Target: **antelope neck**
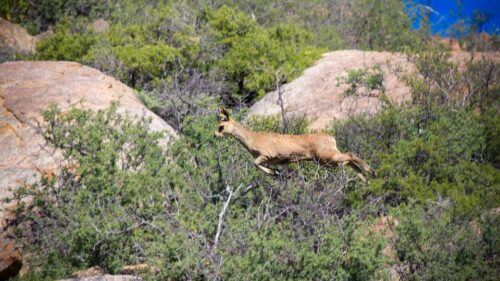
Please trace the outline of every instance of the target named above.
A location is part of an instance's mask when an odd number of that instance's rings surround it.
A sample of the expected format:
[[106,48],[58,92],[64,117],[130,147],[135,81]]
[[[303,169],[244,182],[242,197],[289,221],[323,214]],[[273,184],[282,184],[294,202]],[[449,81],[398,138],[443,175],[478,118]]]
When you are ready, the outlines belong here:
[[246,149],[250,151],[251,150],[250,148],[252,143],[254,139],[254,132],[241,124],[235,121],[234,124],[234,129],[232,133],[233,137],[241,143]]

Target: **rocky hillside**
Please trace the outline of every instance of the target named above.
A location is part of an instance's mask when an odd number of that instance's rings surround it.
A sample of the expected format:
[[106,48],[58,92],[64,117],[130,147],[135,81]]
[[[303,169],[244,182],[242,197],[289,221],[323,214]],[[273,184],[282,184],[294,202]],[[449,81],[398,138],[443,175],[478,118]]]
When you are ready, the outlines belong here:
[[[500,36],[478,34],[487,15],[477,14],[477,25],[460,15],[452,27],[461,27],[449,34],[459,40],[432,37],[422,28],[415,30],[410,22],[423,11],[419,5],[405,5],[402,0],[170,1],[70,1],[0,0],[0,17],[16,23],[0,22],[0,69],[0,200],[0,232],[0,280],[58,280],[62,281],[189,280],[496,280],[500,273],[500,215],[500,55]],[[306,161],[284,165],[265,164],[280,173],[271,177],[256,167],[252,155],[234,137],[215,138],[218,122],[215,110],[223,105],[236,118],[269,115],[288,118],[255,118],[246,124],[251,130],[303,134],[319,129],[335,136],[337,149],[357,156],[376,172],[362,182],[351,167]],[[39,41],[33,34],[52,30],[53,34]],[[116,99],[122,104],[100,112]],[[115,112],[131,114],[138,124]],[[423,15],[420,27],[431,26]],[[143,116],[152,118],[152,124],[144,121]],[[70,105],[91,108],[84,111]],[[294,116],[311,120],[294,120]]]
[[[350,116],[360,114],[372,115],[380,110],[382,106],[381,96],[383,92],[392,104],[399,104],[410,99],[410,90],[403,80],[403,75],[410,73],[415,68],[406,56],[399,53],[350,50],[341,50],[327,53],[313,66],[305,70],[301,76],[289,83],[282,86],[281,91],[281,104],[278,91],[270,92],[249,109],[249,117],[259,115],[268,116],[281,115],[281,107],[285,112],[285,116],[292,117],[306,117],[312,121],[311,130],[324,129],[335,119],[345,119]],[[356,82],[356,71],[362,70],[373,71],[374,69],[382,74],[381,78],[382,86],[374,89],[368,89],[360,81],[355,93],[348,93],[353,84],[348,82],[350,75]],[[466,52],[453,52],[452,61],[462,63],[471,59],[471,54]],[[475,58],[485,56],[499,60],[498,53],[476,54]]]
[[31,184],[42,174],[49,175],[55,171],[59,154],[47,147],[44,140],[39,131],[39,126],[42,121],[42,112],[51,104],[57,104],[63,111],[73,105],[81,105],[89,109],[98,110],[109,106],[112,101],[119,101],[119,111],[127,113],[137,118],[145,116],[152,119],[150,126],[152,130],[165,132],[164,144],[177,137],[176,132],[164,121],[145,107],[134,94],[132,89],[95,69],[71,62],[7,62],[0,65],[0,199],[4,198],[10,194],[9,188],[24,184]]

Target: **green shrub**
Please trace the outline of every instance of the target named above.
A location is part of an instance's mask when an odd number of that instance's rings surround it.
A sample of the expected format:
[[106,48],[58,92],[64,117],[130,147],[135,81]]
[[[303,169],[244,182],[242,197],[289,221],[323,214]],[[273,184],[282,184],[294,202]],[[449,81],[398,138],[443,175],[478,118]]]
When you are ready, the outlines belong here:
[[342,150],[353,151],[367,158],[370,164],[376,168],[378,175],[369,188],[376,194],[382,195],[393,203],[417,199],[422,205],[428,200],[436,200],[440,197],[451,198],[456,215],[469,216],[487,208],[493,208],[500,199],[498,193],[500,174],[491,161],[485,163],[484,159],[492,159],[485,136],[492,134],[492,128],[485,126],[481,117],[470,111],[453,107],[446,107],[434,112],[434,120],[426,126],[421,124],[420,109],[416,108],[411,110],[403,111],[393,108],[385,109],[372,120],[354,119],[333,127],[334,134],[337,138],[338,145]]
[[[284,221],[279,224],[270,226],[267,230],[253,234],[243,247],[249,249],[239,256],[224,255],[228,265],[223,269],[224,279],[236,280],[248,278],[254,280],[282,279],[287,280],[330,280],[334,279],[351,280],[367,280],[374,279],[376,272],[386,260],[382,253],[383,240],[374,233],[369,234],[366,225],[358,222],[356,216],[351,216],[341,221],[341,226],[327,219],[319,222],[318,229],[322,234],[318,236],[314,235],[306,235],[299,233],[291,226],[287,226],[290,222]],[[298,235],[305,235],[304,239],[296,240]]]
[[90,20],[109,16],[111,8],[116,1],[110,0],[106,1],[94,0],[33,0],[29,1],[23,0],[0,0],[0,15],[10,21],[18,23],[26,27],[31,34],[37,34],[41,32],[46,31],[49,27],[57,24],[67,16],[76,17],[86,17]]
[[[252,166],[252,157],[234,139],[216,139],[213,134],[217,123],[215,116],[186,119],[182,138],[170,146],[166,158],[156,144],[159,135],[147,133],[147,122],[134,123],[110,110],[97,113],[74,109],[64,115],[54,108],[45,113],[45,136],[49,143],[62,149],[70,166],[63,168],[57,181],[43,181],[43,189],[19,189],[17,198],[31,193],[35,203],[26,215],[20,208],[19,234],[28,233],[27,226],[38,235],[29,243],[34,259],[44,270],[30,273],[35,279],[65,276],[76,268],[99,265],[111,272],[116,272],[125,264],[144,262],[156,266],[158,271],[147,276],[155,280],[192,278],[253,279],[347,279],[360,280],[385,278],[392,259],[381,251],[394,243],[397,255],[392,262],[404,269],[401,273],[406,278],[438,279],[453,271],[451,278],[469,277],[479,279],[495,274],[497,241],[491,238],[497,224],[486,217],[499,201],[499,172],[489,161],[488,137],[494,129],[474,112],[454,107],[443,108],[428,125],[418,127],[418,109],[404,110],[389,106],[373,119],[354,118],[334,126],[340,150],[354,151],[377,169],[379,176],[362,186],[350,170],[325,168],[313,163],[298,163],[282,169],[281,177],[269,177]],[[400,221],[394,238],[380,236],[370,227],[371,215],[393,212]],[[254,119],[249,125],[257,130],[278,131],[283,130],[276,118]],[[219,243],[215,246],[214,239],[220,213],[229,196],[227,189],[233,191],[232,198],[223,217]],[[305,132],[305,122],[291,120],[288,133]],[[467,228],[469,221],[476,221],[484,235],[478,236]],[[419,212],[426,206],[438,206],[438,211],[429,215]],[[404,212],[407,204],[413,212]],[[446,242],[452,236],[452,248]]]
[[291,80],[299,75],[301,71],[314,62],[321,54],[320,50],[310,47],[304,47],[300,44],[303,40],[300,34],[281,34],[287,32],[292,33],[296,31],[287,30],[288,27],[279,27],[274,32],[261,30],[248,34],[244,37],[239,39],[222,59],[219,64],[224,73],[234,85],[235,90],[239,95],[244,96],[249,94],[261,97],[265,92],[274,88],[276,83],[276,75],[282,76],[285,82]]
[[243,13],[223,5],[221,8],[211,11],[208,15],[208,22],[214,31],[216,40],[218,41],[228,50],[243,37],[249,33],[253,33],[256,29],[260,30],[259,26],[249,17]]
[[[122,6],[118,6],[112,16],[113,20],[110,29],[100,34],[95,34],[88,26],[89,22],[78,18],[67,17],[59,20],[54,35],[47,38],[38,44],[36,59],[63,60],[74,60],[96,67],[137,89],[156,89],[165,85],[172,88],[192,87],[193,76],[199,75],[222,95],[238,101],[251,102],[276,86],[276,76],[285,82],[295,78],[318,58],[323,50],[309,45],[311,34],[292,25],[283,25],[267,29],[263,28],[246,15],[234,9],[223,6],[217,9],[196,9],[188,4],[180,3],[159,3],[156,7],[148,6],[144,8],[132,3]],[[159,98],[164,103],[165,96],[162,92]],[[150,95],[154,96],[159,91],[150,91]],[[196,30],[192,27],[196,24],[201,25]],[[214,86],[223,83],[224,87]],[[209,92],[216,91],[209,88]]]
[[352,15],[349,23],[351,28],[356,31],[352,35],[358,48],[374,50],[401,50],[407,48],[411,48],[417,50],[424,47],[423,41],[412,28],[412,24],[410,19],[405,13],[405,5],[404,1],[394,0],[355,0],[352,5]]
[[403,209],[403,219],[396,229],[397,238],[395,244],[399,266],[402,268],[401,277],[406,280],[495,280],[499,273],[498,262],[494,257],[499,251],[499,243],[498,236],[490,234],[498,231],[500,219],[498,214],[487,212],[473,221],[462,221],[456,219],[437,205],[432,207],[428,211],[424,211],[419,207],[413,206]]
[[89,50],[96,42],[96,36],[91,33],[82,33],[76,32],[74,33],[70,31],[69,23],[61,23],[55,30],[55,34],[46,38],[37,44],[36,49],[37,53],[35,58],[41,60],[61,60],[82,62],[82,60]]
[[251,101],[262,96],[265,92],[275,88],[277,76],[282,77],[285,82],[294,79],[307,67],[320,57],[322,50],[307,44],[311,37],[306,31],[290,25],[281,25],[272,29],[264,29],[258,26],[247,16],[227,7],[223,6],[212,14],[209,21],[210,26],[215,30],[216,37],[219,43],[228,50],[217,64],[222,74],[229,82],[237,98],[244,98]]
[[379,64],[376,64],[369,68],[363,69],[352,69],[348,71],[347,76],[337,80],[337,87],[342,83],[348,84],[349,88],[344,91],[344,95],[349,96],[354,95],[358,95],[358,91],[360,87],[363,87],[370,92],[374,90],[379,90],[384,91],[384,84],[383,86],[384,78],[384,74]]
[[131,85],[134,86],[141,80],[141,84],[154,78],[159,79],[163,78],[172,68],[176,58],[180,55],[178,50],[165,44],[157,44],[155,45],[143,45],[139,47],[131,45],[118,46],[114,48],[117,59],[128,69],[128,73],[130,73],[130,78],[124,80],[128,80]]
[[[36,223],[32,225],[32,231],[38,234],[32,243],[35,251],[34,263],[46,269],[53,268],[58,262],[60,271],[43,270],[40,274],[48,276],[62,274],[66,275],[74,268],[83,268],[98,265],[114,273],[124,265],[136,262],[135,257],[143,256],[156,239],[162,237],[156,233],[168,232],[167,219],[163,213],[169,200],[171,189],[165,157],[157,143],[161,133],[148,133],[148,120],[133,122],[116,113],[116,106],[112,106],[109,110],[96,113],[75,108],[63,115],[56,107],[52,107],[43,114],[46,125],[44,136],[52,145],[62,150],[67,163],[60,171],[61,175],[57,182],[47,181],[43,183],[43,188],[37,187],[30,192],[33,197],[32,215]],[[54,259],[44,259],[48,256]]]

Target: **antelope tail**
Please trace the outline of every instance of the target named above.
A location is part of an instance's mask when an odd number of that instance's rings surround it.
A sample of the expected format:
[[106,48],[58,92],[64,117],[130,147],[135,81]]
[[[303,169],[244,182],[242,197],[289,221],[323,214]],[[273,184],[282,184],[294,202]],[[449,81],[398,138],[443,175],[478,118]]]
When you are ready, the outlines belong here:
[[358,172],[361,173],[366,173],[374,177],[376,176],[376,172],[364,161],[355,155],[351,153],[348,153],[351,159],[349,162],[349,165]]

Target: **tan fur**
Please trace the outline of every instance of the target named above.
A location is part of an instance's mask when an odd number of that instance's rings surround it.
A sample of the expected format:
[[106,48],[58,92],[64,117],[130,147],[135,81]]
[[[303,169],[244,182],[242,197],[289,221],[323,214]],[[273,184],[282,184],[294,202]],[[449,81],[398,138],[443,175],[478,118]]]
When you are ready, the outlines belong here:
[[215,133],[217,137],[232,136],[242,144],[255,158],[254,165],[263,171],[269,174],[278,174],[267,166],[274,165],[292,163],[304,160],[312,160],[327,165],[348,165],[357,171],[362,180],[367,181],[362,173],[375,174],[368,164],[351,153],[341,153],[337,148],[335,137],[325,134],[315,134],[295,135],[281,134],[269,132],[258,132],[250,130],[230,117],[225,109],[221,109],[219,113],[219,122],[218,129]]

